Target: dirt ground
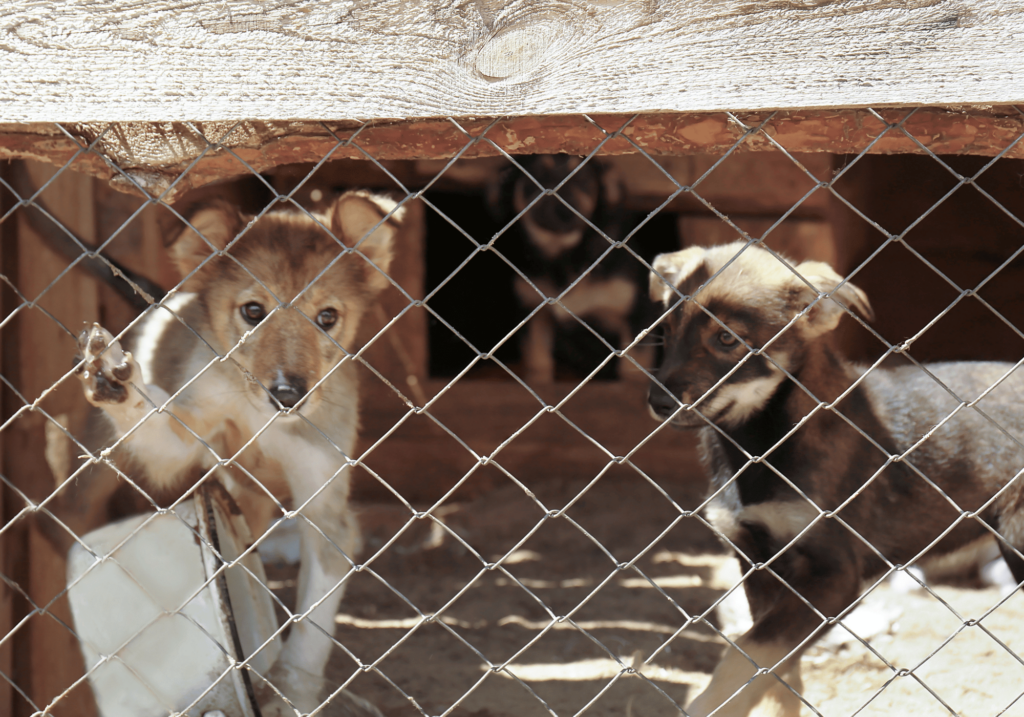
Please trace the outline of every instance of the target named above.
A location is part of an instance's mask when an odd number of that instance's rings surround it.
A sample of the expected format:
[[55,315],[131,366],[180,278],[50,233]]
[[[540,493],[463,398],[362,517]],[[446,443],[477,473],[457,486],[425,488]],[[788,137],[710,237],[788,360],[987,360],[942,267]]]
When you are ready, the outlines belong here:
[[[564,715],[657,717],[674,714],[705,686],[725,642],[700,616],[718,624],[729,617],[709,608],[734,582],[739,572],[709,530],[693,517],[683,517],[670,501],[638,475],[624,468],[611,471],[593,484],[556,481],[534,490],[535,500],[511,482],[476,499],[444,506],[437,515],[448,528],[413,518],[402,505],[372,504],[362,506],[368,570],[353,577],[337,621],[337,639],[363,662],[377,669],[356,675],[349,688],[375,703],[387,717],[452,714],[473,717]],[[867,606],[850,622],[893,667],[835,629],[825,644],[810,649],[803,659],[805,698],[820,715],[1024,715],[1024,664],[1009,651],[1024,655],[1024,597],[1017,593],[1002,604],[998,590],[935,586],[946,605],[921,590],[907,594],[883,584],[867,598]],[[337,685],[354,675],[354,662],[337,649],[327,675]],[[687,510],[698,503],[705,487],[698,480],[671,496]],[[295,582],[292,570],[271,567],[270,576],[287,600]],[[547,517],[541,504],[554,512],[570,504],[563,516]],[[501,569],[487,567],[504,555]]]

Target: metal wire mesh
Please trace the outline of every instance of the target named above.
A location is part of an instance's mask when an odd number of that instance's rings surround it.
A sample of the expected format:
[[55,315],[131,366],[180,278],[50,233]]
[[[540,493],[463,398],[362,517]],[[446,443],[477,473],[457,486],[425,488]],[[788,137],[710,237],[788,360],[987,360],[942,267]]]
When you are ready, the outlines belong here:
[[[984,405],[1024,361],[1016,340],[1024,336],[1010,309],[1020,293],[982,295],[1024,252],[1022,240],[967,285],[910,235],[959,193],[974,192],[1008,223],[1024,229],[1020,214],[983,181],[1022,137],[967,173],[932,152],[906,130],[907,112],[895,118],[873,113],[885,128],[866,150],[824,176],[773,139],[771,114],[756,125],[730,114],[743,136],[687,183],[632,141],[626,129],[590,121],[599,137],[588,155],[574,160],[510,155],[484,132],[466,135],[462,151],[419,175],[360,148],[360,129],[343,138],[317,164],[288,174],[258,173],[222,138],[204,138],[208,145],[182,177],[209,155],[229,156],[249,169],[245,214],[223,239],[201,212],[231,204],[209,193],[190,205],[166,202],[176,183],[157,196],[98,151],[103,135],[87,144],[58,124],[80,151],[47,179],[22,167],[0,177],[5,237],[47,233],[61,267],[44,280],[30,280],[22,240],[15,264],[5,255],[4,350],[42,321],[54,335],[22,355],[17,374],[5,375],[4,450],[37,457],[4,463],[5,515],[0,537],[27,550],[26,530],[75,551],[82,568],[63,575],[63,554],[52,551],[48,589],[28,566],[10,564],[2,579],[18,602],[18,618],[0,642],[16,651],[31,644],[32,664],[0,672],[22,713],[66,714],[111,689],[111,665],[145,691],[157,714],[209,714],[223,699],[225,714],[376,714],[348,691],[368,697],[385,714],[737,714],[768,680],[791,714],[894,709],[959,713],[1020,711],[1021,636],[999,616],[1015,614],[1018,588],[950,592],[916,569],[959,528],[974,525],[1009,556],[1022,559],[1011,508],[1001,525],[986,516],[1015,497],[1024,463],[976,505],[959,505],[943,478],[920,468],[918,460],[961,415],[979,416],[984,435],[967,436],[962,451],[995,438],[1022,451],[1021,436]],[[123,283],[141,300],[106,326],[150,363],[125,383],[141,397],[140,408],[106,441],[96,440],[78,378],[117,370],[117,349],[82,341],[66,285],[83,271],[105,285]],[[953,181],[897,232],[885,227],[843,184],[879,141],[903,133]],[[895,562],[847,516],[895,465],[935,492],[952,515],[907,562]],[[946,286],[954,297],[908,335],[893,338],[862,317],[843,292],[886,262],[896,248]],[[909,445],[895,445],[849,415],[852,403],[895,357],[925,376],[956,406]],[[794,201],[750,232],[736,211],[722,211],[704,189],[754,136],[772,144],[802,188]],[[996,382],[968,396],[914,350],[970,301],[1010,335]],[[822,196],[879,235],[828,290],[773,241]],[[840,423],[871,447],[857,489],[821,506],[806,481],[776,468],[796,434],[825,416]],[[753,255],[812,295],[768,341],[751,341],[708,296]],[[714,397],[761,361],[805,401],[807,412],[761,450],[719,419]],[[831,396],[818,395],[780,347],[830,301],[842,305],[849,346],[868,346],[856,379]],[[827,524],[880,566],[837,612],[823,612],[803,581],[778,566],[802,552]],[[753,470],[767,470],[806,508],[801,522],[761,556],[712,512],[730,501]],[[654,360],[687,309],[743,350],[700,395],[683,398]],[[70,619],[65,603],[113,565],[151,609],[121,642],[99,644]],[[758,653],[727,618],[746,586],[754,594],[769,576],[818,620],[810,633]],[[701,235],[667,236],[661,224],[684,201],[728,227],[734,253],[691,290],[654,266],[654,254],[703,244]],[[103,212],[75,228],[60,182],[84,155],[98,155],[143,198],[119,213]],[[154,669],[139,637],[171,619],[223,658],[201,689],[174,694],[174,661]],[[171,601],[141,568],[161,544],[144,542],[167,522],[186,527],[208,569]],[[283,212],[293,225],[331,239],[314,269],[281,259],[270,271],[246,263],[246,247]],[[156,211],[163,213],[162,239],[195,235],[202,256],[171,282],[155,280],[159,266],[125,266],[141,228]],[[330,174],[333,154],[342,147],[360,150],[377,186],[390,196],[354,236],[333,218],[355,183]],[[605,144],[624,139],[667,193],[628,213]],[[233,320],[260,295],[260,314],[229,344],[213,341],[184,301],[245,286],[226,300]],[[985,700],[948,681],[941,661],[979,632],[993,661]],[[122,453],[127,445],[156,454],[178,444],[191,450],[184,487],[170,494]],[[84,672],[41,689],[38,673],[52,647],[36,638],[43,620],[87,654]],[[707,490],[694,441],[668,428],[683,416],[735,455],[740,467]],[[880,633],[861,617],[886,613],[881,603],[938,608],[939,639],[912,641],[889,620]],[[244,646],[236,624],[210,622],[200,606],[224,615],[243,593],[277,614],[277,625]],[[312,331],[331,362],[289,388],[289,340]],[[261,500],[263,519],[229,551],[225,542],[241,494]],[[738,650],[734,679],[712,678],[724,704],[687,705],[705,688],[724,645]],[[651,422],[644,404],[648,386],[675,399],[667,422]],[[24,360],[34,352],[63,352],[40,389]],[[243,389],[262,398],[265,418],[223,414]],[[332,387],[358,367],[364,431],[355,439],[356,391],[339,395]],[[311,419],[313,398],[334,404],[348,431]],[[822,692],[819,664],[862,675]],[[349,511],[349,483],[358,471],[354,490],[363,510],[363,550]],[[223,374],[236,380],[196,410],[194,395]],[[280,357],[276,374],[253,371],[251,348]],[[340,299],[334,275],[381,288]],[[498,158],[474,174],[464,154],[483,145]],[[155,326],[178,325],[177,348],[156,344]],[[648,277],[670,289],[662,306],[646,301]],[[104,544],[93,531],[116,517],[125,530]],[[879,513],[895,532],[926,517]],[[957,344],[953,358],[992,358],[992,350]],[[328,642],[331,656],[302,662],[301,648]],[[284,433],[303,436],[286,458],[274,452]],[[405,220],[386,252],[373,237]],[[94,493],[100,469],[114,471],[113,489]],[[304,483],[283,459],[320,470]],[[909,575],[914,593],[899,598],[893,578]],[[302,568],[283,558],[298,533]],[[823,626],[851,638],[824,648]],[[418,221],[427,249],[405,244]],[[54,479],[11,472],[46,465]],[[905,310],[876,299],[876,314]],[[740,572],[718,541],[743,558]],[[505,290],[486,293],[500,270]],[[188,370],[176,383],[154,374]],[[115,488],[133,510],[114,508]],[[792,671],[793,660],[804,663],[803,682]],[[142,507],[145,518],[121,517]]]

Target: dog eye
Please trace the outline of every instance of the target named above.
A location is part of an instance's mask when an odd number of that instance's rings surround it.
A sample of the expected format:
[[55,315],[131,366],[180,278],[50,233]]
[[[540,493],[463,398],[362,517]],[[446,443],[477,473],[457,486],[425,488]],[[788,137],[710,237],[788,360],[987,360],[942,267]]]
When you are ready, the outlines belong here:
[[248,323],[254,326],[258,324],[266,316],[266,312],[263,306],[257,302],[251,302],[242,306],[240,310],[243,319]]
[[316,321],[320,327],[326,330],[334,326],[338,318],[338,314],[336,310],[332,308],[328,308],[320,311],[317,316]]
[[728,331],[722,331],[717,335],[718,342],[725,347],[733,347],[737,342],[737,338],[733,334]]

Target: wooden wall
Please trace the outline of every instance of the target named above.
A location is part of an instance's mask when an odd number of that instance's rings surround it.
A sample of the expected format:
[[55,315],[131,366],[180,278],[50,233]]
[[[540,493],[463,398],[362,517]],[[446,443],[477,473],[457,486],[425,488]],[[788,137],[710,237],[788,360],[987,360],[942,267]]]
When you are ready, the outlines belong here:
[[[76,335],[87,322],[100,321],[116,331],[126,326],[135,314],[120,297],[78,268],[63,274],[69,262],[48,249],[30,225],[22,209],[3,223],[3,271],[22,295],[20,299],[9,289],[4,295],[3,374],[21,394],[21,398],[8,388],[4,396],[4,418],[22,412],[0,436],[4,442],[3,472],[13,485],[5,491],[5,571],[25,592],[8,591],[8,608],[18,629],[6,642],[0,660],[13,659],[13,674],[17,689],[0,692],[11,710],[0,707],[0,714],[29,715],[49,707],[52,715],[89,717],[96,713],[87,683],[72,687],[84,671],[78,644],[70,628],[70,616],[65,596],[64,561],[31,513],[21,514],[28,500],[38,503],[51,494],[78,453],[57,425],[80,436],[89,409],[74,378],[60,380],[71,370]],[[41,198],[55,217],[82,241],[94,245],[101,236],[106,239],[142,202],[115,191],[86,175],[70,170],[59,172],[52,166],[32,162],[27,167],[36,187],[55,177]],[[159,277],[164,249],[149,209],[112,241],[108,253],[132,267],[144,266]],[[24,411],[24,406],[39,399],[38,411]]]
[[[0,535],[0,572],[6,579],[0,586],[0,671],[7,679],[0,678],[0,710],[11,714],[14,706],[14,689],[10,681],[15,679],[14,662],[16,634],[12,632],[14,626],[15,606],[18,599],[14,586],[7,582],[16,580],[15,566],[23,552],[20,530],[8,526],[12,516],[10,490],[5,483],[0,486],[0,524],[5,529]],[[16,254],[16,230],[13,222],[0,223],[0,274],[9,277]],[[8,359],[14,345],[9,331],[0,328],[0,374],[10,379],[15,378],[8,373],[13,369],[13,360]],[[13,412],[13,396],[6,386],[0,386],[0,419],[5,421]],[[7,317],[15,300],[11,288],[5,283],[0,286],[0,317]],[[6,446],[8,440],[6,431],[0,431],[0,470],[6,479],[10,474]],[[14,205],[16,199],[8,192],[0,192],[0,216],[5,215]],[[0,164],[0,178],[5,178],[5,168]]]
[[[84,416],[85,408],[70,386],[52,387],[68,371],[74,345],[70,332],[99,316],[99,297],[96,285],[79,271],[70,272],[45,291],[68,263],[45,248],[20,214],[15,218],[17,263],[9,266],[18,291],[35,306],[22,306],[3,333],[18,349],[5,355],[4,374],[10,376],[24,400],[30,403],[47,393],[39,405],[45,412],[68,428],[75,429]],[[61,697],[83,672],[77,641],[67,627],[71,621],[65,598],[59,597],[65,588],[63,555],[56,553],[29,512],[7,528],[19,545],[10,568],[24,594],[17,607],[16,620],[24,620],[14,638],[18,694],[14,696],[13,715],[28,715],[53,705],[53,715],[94,715],[89,691],[84,686]],[[17,490],[35,503],[44,499],[54,490],[54,478],[46,461],[46,418],[41,411],[26,411],[5,432],[5,472]],[[56,216],[85,241],[96,240],[93,181],[71,172],[64,172],[53,182],[51,195],[63,198],[53,206]],[[24,500],[7,491],[7,516],[28,507]],[[55,174],[52,167],[35,165],[32,174],[39,183]],[[15,397],[8,406],[22,408],[22,400]]]

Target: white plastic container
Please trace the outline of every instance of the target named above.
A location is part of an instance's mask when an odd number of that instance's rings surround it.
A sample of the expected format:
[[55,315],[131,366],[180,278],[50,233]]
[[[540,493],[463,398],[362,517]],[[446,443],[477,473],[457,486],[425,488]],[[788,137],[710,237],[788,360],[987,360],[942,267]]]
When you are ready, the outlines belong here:
[[[68,593],[72,615],[99,710],[103,717],[161,717],[178,712],[196,717],[219,709],[225,717],[258,717],[251,689],[260,680],[231,665],[251,655],[273,635],[277,625],[269,592],[252,577],[266,583],[261,561],[254,550],[241,565],[231,568],[210,581],[223,564],[216,551],[230,563],[252,542],[246,522],[228,493],[219,483],[210,482],[171,514],[134,516],[94,531],[82,538],[95,555],[76,543],[68,557]],[[281,647],[277,637],[249,662],[257,672],[265,675]]]

